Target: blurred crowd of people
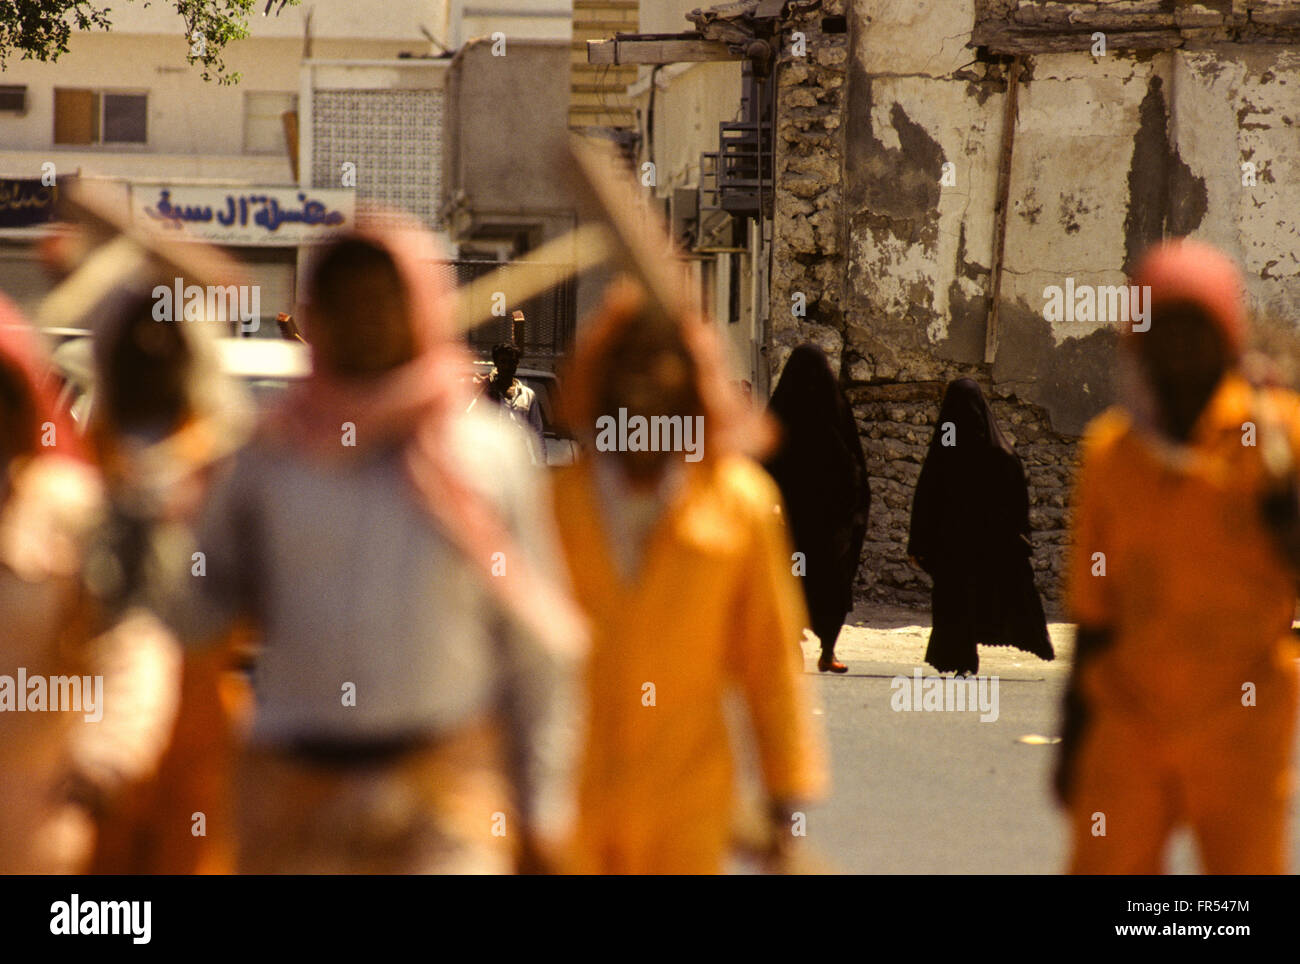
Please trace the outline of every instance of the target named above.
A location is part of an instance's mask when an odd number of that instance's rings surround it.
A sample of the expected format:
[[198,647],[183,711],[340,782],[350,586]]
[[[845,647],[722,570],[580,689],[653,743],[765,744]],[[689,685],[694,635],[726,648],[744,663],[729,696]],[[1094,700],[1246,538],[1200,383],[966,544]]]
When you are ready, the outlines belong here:
[[[492,375],[470,384],[448,292],[428,266],[438,255],[430,234],[392,217],[324,246],[309,277],[302,313],[313,371],[249,425],[233,418],[201,324],[155,321],[149,292],[174,266],[146,259],[92,297],[96,403],[83,433],[56,406],[41,349],[11,303],[0,307],[0,674],[103,680],[100,720],[69,712],[0,712],[0,872],[217,873],[716,873],[727,868],[739,813],[730,691],[742,695],[761,795],[754,853],[771,869],[794,868],[808,806],[828,792],[827,754],[803,675],[803,631],[818,638],[820,672],[845,672],[834,647],[850,609],[872,500],[859,428],[835,371],[813,345],[792,352],[765,414],[731,385],[713,328],[701,317],[663,312],[629,276],[612,284],[567,361],[560,411],[584,453],[571,467],[540,469],[535,398],[514,379],[519,354],[499,346]],[[1253,386],[1240,372],[1246,332],[1239,276],[1223,256],[1187,241],[1158,249],[1137,274],[1154,292],[1151,332],[1124,336],[1129,393],[1088,431],[1076,496],[1068,600],[1080,628],[1056,786],[1074,832],[1074,870],[1155,873],[1170,828],[1190,821],[1212,871],[1259,872],[1282,869],[1296,693],[1290,630],[1300,546],[1293,453],[1300,450],[1300,407],[1288,392]],[[1026,473],[974,379],[948,386],[915,495],[908,553],[933,579],[934,624],[926,660],[941,672],[976,673],[979,645],[1013,645],[1048,660],[1055,656],[1034,579]],[[598,417],[623,410],[635,416],[704,420],[704,458],[694,462],[659,447],[603,452],[591,445]]]
[[552,473],[538,468],[528,398],[512,384],[518,353],[496,351],[492,376],[469,384],[451,299],[429,267],[438,254],[431,236],[412,222],[392,217],[327,245],[314,264],[296,337],[311,344],[312,373],[247,426],[230,419],[201,325],[154,320],[148,292],[173,266],[161,262],[114,281],[92,297],[96,400],[83,435],[56,410],[41,353],[8,304],[2,354],[5,476],[0,575],[4,658],[32,677],[86,673],[104,678],[101,721],[63,712],[0,714],[7,775],[0,816],[4,871],[188,872],[716,872],[726,868],[735,812],[727,692],[745,696],[765,793],[755,855],[774,867],[789,861],[801,807],[825,791],[824,749],[804,687],[799,642],[806,619],[771,480],[748,455],[762,439],[761,416],[732,394],[705,321],[652,312],[631,280],[615,284],[572,359],[562,403],[579,439],[602,410],[706,417],[709,457],[693,465],[668,452],[619,452]]

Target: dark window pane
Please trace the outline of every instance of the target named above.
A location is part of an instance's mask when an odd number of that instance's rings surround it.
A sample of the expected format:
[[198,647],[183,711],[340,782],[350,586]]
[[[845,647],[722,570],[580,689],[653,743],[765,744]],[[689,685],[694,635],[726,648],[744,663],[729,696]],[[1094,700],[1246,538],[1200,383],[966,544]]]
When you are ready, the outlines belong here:
[[129,94],[104,94],[104,132],[103,139],[105,143],[146,143],[147,99],[145,95]]
[[8,111],[20,113],[26,113],[26,86],[20,85],[0,85],[0,111]]
[[742,277],[740,256],[736,252],[729,255],[728,306],[728,323],[739,323],[741,316],[741,302],[743,294],[741,289]]

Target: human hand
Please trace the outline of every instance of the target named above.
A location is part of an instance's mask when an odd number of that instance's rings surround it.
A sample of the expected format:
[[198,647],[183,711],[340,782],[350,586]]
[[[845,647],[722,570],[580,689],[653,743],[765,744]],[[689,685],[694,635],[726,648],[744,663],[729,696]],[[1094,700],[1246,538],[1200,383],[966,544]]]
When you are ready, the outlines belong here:
[[761,859],[764,872],[775,874],[785,874],[789,868],[794,850],[795,842],[793,830],[794,805],[788,801],[772,800],[768,808],[767,847]]

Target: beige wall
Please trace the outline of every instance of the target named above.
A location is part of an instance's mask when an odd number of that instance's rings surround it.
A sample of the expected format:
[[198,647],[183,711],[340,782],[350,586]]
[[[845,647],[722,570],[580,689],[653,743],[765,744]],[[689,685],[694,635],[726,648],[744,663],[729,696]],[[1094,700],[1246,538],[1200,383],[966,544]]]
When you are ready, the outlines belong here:
[[[250,38],[232,43],[222,54],[228,70],[243,75],[238,85],[223,85],[202,79],[200,67],[186,63],[188,48],[180,19],[168,4],[124,5],[111,10],[111,32],[74,32],[67,52],[52,64],[10,57],[0,83],[27,85],[28,109],[24,115],[0,114],[0,174],[25,175],[39,173],[41,164],[52,160],[59,172],[79,170],[124,177],[191,178],[267,183],[293,183],[286,156],[244,153],[244,117],[246,94],[264,92],[298,94],[307,13],[311,11],[312,55],[315,59],[388,60],[406,52],[422,56],[432,49],[420,31],[421,24],[445,40],[454,0],[310,0],[266,18],[259,2],[250,21]],[[148,93],[148,141],[145,145],[61,146],[53,145],[53,105],[56,86]]]
[[[423,39],[418,26],[424,24],[437,36],[441,36],[439,28],[446,25],[451,7],[461,0],[305,0],[297,6],[286,6],[278,13],[263,17],[264,0],[258,0],[248,21],[251,38],[302,37],[307,16],[310,11],[312,31],[315,37],[355,40],[394,39]],[[169,2],[155,2],[146,8],[138,2],[111,4],[110,20],[113,32],[119,34],[183,34],[183,22]],[[503,0],[498,6],[509,4],[510,0]]]
[[[670,65],[661,69],[656,76],[653,141],[656,169],[656,195],[663,197],[669,196],[673,188],[699,184],[700,153],[718,150],[718,126],[721,122],[738,120],[740,116],[741,66],[739,62]],[[644,91],[633,99],[642,116],[643,150],[651,138],[645,126],[650,107],[649,71],[645,72]],[[643,155],[642,162],[652,158]]]
[[497,32],[505,34],[508,42],[515,40],[568,40],[572,34],[572,0],[456,0],[451,5],[448,43],[458,48],[475,38],[488,37]]
[[502,57],[493,57],[491,40],[478,40],[463,47],[450,67],[446,138],[444,145],[444,191],[447,202],[457,197],[466,217],[465,228],[487,221],[547,223],[543,234],[547,237],[573,229],[573,205],[556,177],[553,161],[567,150],[568,44],[562,41],[520,41]]
[[[653,138],[649,129],[651,68],[644,68],[633,99],[639,112],[642,134],[640,164],[653,160],[655,167],[655,198],[669,199],[677,188],[699,188],[702,153],[719,149],[719,123],[739,120],[742,85],[740,62],[670,64],[655,72]],[[759,385],[756,339],[759,329],[752,299],[753,258],[747,253],[707,257],[708,263],[695,262],[691,275],[700,289],[707,309],[714,314],[726,346],[732,377]],[[728,325],[725,316],[729,285],[728,257],[741,259],[739,289],[735,294],[741,302],[741,321]],[[677,19],[665,18],[663,10],[656,10],[654,26],[643,24],[643,31],[664,32],[685,30],[691,25],[672,10]],[[688,10],[699,4],[678,4]],[[653,139],[653,158],[648,154]]]
[[[57,64],[17,62],[0,76],[4,83],[28,85],[28,110],[24,116],[0,115],[0,163],[6,151],[50,150],[55,161],[61,153],[181,154],[242,155],[245,93],[272,91],[297,94],[302,45],[299,39],[246,40],[233,46],[224,57],[229,68],[243,73],[240,84],[224,86],[201,80],[199,69],[185,65],[186,46],[182,39],[121,35],[92,35],[79,38]],[[91,151],[52,145],[54,87],[80,87],[148,93],[148,143],[141,147],[117,145]],[[319,57],[340,56],[386,58],[395,56],[406,44],[378,41],[374,42],[317,42],[314,49]]]
[[686,14],[694,9],[715,5],[699,0],[642,0],[640,11],[640,33],[676,33],[693,29],[693,25],[684,18]]

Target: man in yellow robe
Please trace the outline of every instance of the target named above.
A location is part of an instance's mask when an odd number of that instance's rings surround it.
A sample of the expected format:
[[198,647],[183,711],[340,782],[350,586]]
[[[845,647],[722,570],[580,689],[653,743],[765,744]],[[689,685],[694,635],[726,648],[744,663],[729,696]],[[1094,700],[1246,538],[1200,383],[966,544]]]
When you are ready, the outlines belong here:
[[1069,811],[1075,873],[1158,874],[1168,836],[1182,823],[1195,832],[1207,873],[1251,874],[1284,872],[1297,686],[1292,618],[1296,600],[1297,516],[1294,454],[1300,451],[1300,401],[1291,393],[1252,387],[1240,370],[1247,325],[1240,276],[1227,258],[1202,244],[1182,240],[1155,249],[1139,267],[1133,283],[1150,291],[1149,331],[1139,327],[1121,337],[1132,377],[1124,404],[1100,415],[1087,430],[1075,496],[1067,601],[1079,631],[1057,790]]
[[579,810],[571,869],[583,873],[716,873],[724,869],[732,818],[733,766],[723,700],[729,684],[736,683],[746,698],[769,806],[770,857],[783,855],[802,825],[795,808],[825,788],[822,746],[803,690],[801,636],[807,621],[799,586],[791,571],[791,547],[775,513],[780,493],[758,465],[742,454],[746,410],[724,381],[705,323],[644,315],[638,293],[631,285],[616,285],[573,361],[564,402],[570,424],[588,443],[585,457],[555,477],[556,514],[575,597],[591,621],[592,647],[587,668],[588,734],[579,787]]

